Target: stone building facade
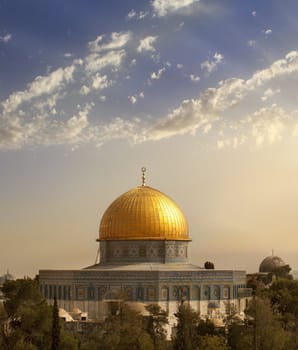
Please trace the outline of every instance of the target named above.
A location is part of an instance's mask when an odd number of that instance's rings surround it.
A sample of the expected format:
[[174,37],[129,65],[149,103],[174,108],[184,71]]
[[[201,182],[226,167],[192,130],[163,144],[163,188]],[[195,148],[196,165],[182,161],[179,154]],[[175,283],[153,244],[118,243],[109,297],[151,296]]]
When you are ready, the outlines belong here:
[[39,278],[41,291],[49,302],[56,296],[60,307],[69,312],[75,309],[79,309],[87,313],[89,320],[102,320],[106,318],[124,295],[126,300],[133,306],[157,303],[168,312],[170,324],[176,323],[174,315],[181,300],[188,302],[203,317],[222,318],[231,307],[241,315],[251,294],[250,290],[246,288],[246,271],[228,270],[208,270],[189,263],[188,258],[188,246],[191,241],[189,236],[187,222],[183,213],[174,201],[160,191],[145,185],[145,177],[143,172],[142,185],[127,192],[120,196],[108,207],[101,220],[99,231],[99,239],[98,262],[91,266],[78,270],[39,270]]

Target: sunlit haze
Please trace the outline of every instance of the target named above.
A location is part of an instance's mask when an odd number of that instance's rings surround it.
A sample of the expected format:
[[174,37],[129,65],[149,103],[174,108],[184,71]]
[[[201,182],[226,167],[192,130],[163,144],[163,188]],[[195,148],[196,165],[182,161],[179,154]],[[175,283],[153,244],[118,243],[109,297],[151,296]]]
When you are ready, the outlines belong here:
[[186,1],[144,0],[36,1],[8,0],[0,3],[0,193],[1,275],[8,269],[15,276],[34,276],[40,269],[63,268],[82,268],[95,262],[99,222],[107,206],[122,193],[141,184],[141,166],[147,166],[147,184],[167,194],[181,207],[188,220],[191,238],[190,261],[202,266],[206,260],[213,261],[217,269],[243,269],[249,272],[257,271],[262,259],[274,252],[294,269],[298,269],[298,155],[298,105],[297,92],[298,70],[297,23],[298,1],[283,1],[190,0]]

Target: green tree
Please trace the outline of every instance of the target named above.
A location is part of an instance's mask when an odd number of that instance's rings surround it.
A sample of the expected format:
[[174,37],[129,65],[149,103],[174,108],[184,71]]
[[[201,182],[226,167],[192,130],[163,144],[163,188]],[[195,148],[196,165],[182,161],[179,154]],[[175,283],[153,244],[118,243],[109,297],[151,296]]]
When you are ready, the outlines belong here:
[[60,346],[60,326],[59,311],[56,296],[54,296],[53,312],[52,325],[52,350],[59,350]]
[[235,350],[244,350],[242,349],[251,350],[257,350],[254,346],[254,329],[252,326],[244,325],[236,323],[233,323],[229,325],[228,330],[227,339],[230,349]]
[[4,306],[1,302],[0,305],[0,349],[4,349],[8,347],[6,345],[7,333],[8,319],[7,314],[5,310]]
[[271,304],[269,299],[263,296],[257,296],[251,302],[246,312],[248,323],[238,335],[238,339],[233,343],[233,349],[237,349],[270,350],[283,350],[290,349],[290,337],[288,332],[284,330],[279,320],[279,315],[274,308],[271,307]]
[[273,270],[271,274],[278,278],[288,279],[292,280],[293,278],[293,277],[290,273],[291,269],[292,270],[290,266],[288,264],[286,265],[277,267]]
[[147,319],[147,330],[150,335],[153,342],[154,348],[156,350],[161,350],[166,349],[167,345],[166,336],[166,332],[165,327],[168,322],[167,315],[166,311],[162,310],[160,306],[157,304],[151,304],[146,306],[147,311],[151,314],[150,315]]
[[293,314],[298,319],[298,283],[296,280],[284,279],[279,279],[272,283],[270,288],[267,293],[273,305],[277,307],[279,311],[282,315],[289,314]]
[[206,320],[200,319],[200,320],[197,327],[197,331],[200,336],[211,335],[216,335],[217,333],[217,332],[216,328],[214,324],[211,320],[207,319]]
[[[50,350],[52,342],[53,308],[46,303],[46,301],[40,293],[37,280],[27,278],[14,281],[6,281],[1,289],[4,295],[4,307],[2,311],[0,310],[1,336],[0,345],[1,350]],[[77,350],[77,343],[75,339],[61,328],[61,342],[59,350]]]
[[287,279],[289,278],[283,279],[280,278],[273,282],[270,288],[266,291],[266,295],[270,298],[272,306],[277,309],[280,314],[280,318],[284,329],[291,333],[291,341],[293,348],[298,349],[298,282],[295,280]]
[[112,315],[105,320],[102,331],[98,334],[95,334],[89,339],[82,341],[81,349],[104,350],[153,350],[154,346],[150,334],[146,331],[143,318],[139,313],[131,309],[127,303],[123,302],[119,302],[119,309],[116,314]]
[[197,348],[197,350],[228,350],[228,348],[225,342],[226,342],[224,337],[223,336],[215,335],[205,335],[199,337],[199,344]]
[[41,295],[39,291],[37,282],[28,278],[14,281],[6,281],[2,287],[2,291],[4,295],[4,306],[7,316],[7,330],[4,341],[6,346],[2,349],[49,349],[51,342],[51,337],[50,333],[51,325],[51,309]]
[[178,308],[178,312],[175,315],[177,319],[176,333],[173,338],[173,350],[192,350],[197,348],[198,342],[197,326],[199,321],[199,317],[198,313],[191,308],[189,304],[185,303],[181,303]]
[[[64,331],[62,326],[60,334],[60,345],[59,350],[78,350],[78,341],[77,337],[74,337],[74,335],[72,333]],[[87,349],[90,350],[92,349]]]

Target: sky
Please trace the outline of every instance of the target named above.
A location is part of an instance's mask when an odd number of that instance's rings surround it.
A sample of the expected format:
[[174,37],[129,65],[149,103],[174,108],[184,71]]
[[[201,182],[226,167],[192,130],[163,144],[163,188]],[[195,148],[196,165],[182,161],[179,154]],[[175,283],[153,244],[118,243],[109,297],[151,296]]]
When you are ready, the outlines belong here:
[[80,268],[93,264],[96,256],[99,222],[107,206],[122,193],[141,184],[141,167],[146,166],[147,184],[164,192],[177,202],[188,219],[191,239],[190,261],[202,267],[206,260],[213,261],[217,269],[243,269],[249,272],[257,271],[261,261],[273,251],[294,269],[298,269],[298,155],[298,104],[297,93],[298,71],[298,1],[260,0],[243,1],[229,0],[62,0],[0,0],[0,275],[8,270],[15,276],[35,276],[39,269]]

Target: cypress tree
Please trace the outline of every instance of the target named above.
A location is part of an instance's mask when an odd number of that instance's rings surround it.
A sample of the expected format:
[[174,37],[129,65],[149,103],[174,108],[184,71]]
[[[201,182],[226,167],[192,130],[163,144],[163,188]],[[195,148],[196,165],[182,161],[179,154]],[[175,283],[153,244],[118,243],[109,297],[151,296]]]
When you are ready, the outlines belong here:
[[60,328],[59,315],[59,311],[56,296],[54,296],[53,314],[52,331],[52,350],[59,350],[60,344]]
[[197,348],[198,342],[197,326],[199,321],[199,317],[198,313],[191,308],[189,304],[182,302],[179,306],[177,313],[175,313],[177,320],[176,333],[173,339],[173,350],[192,350]]

